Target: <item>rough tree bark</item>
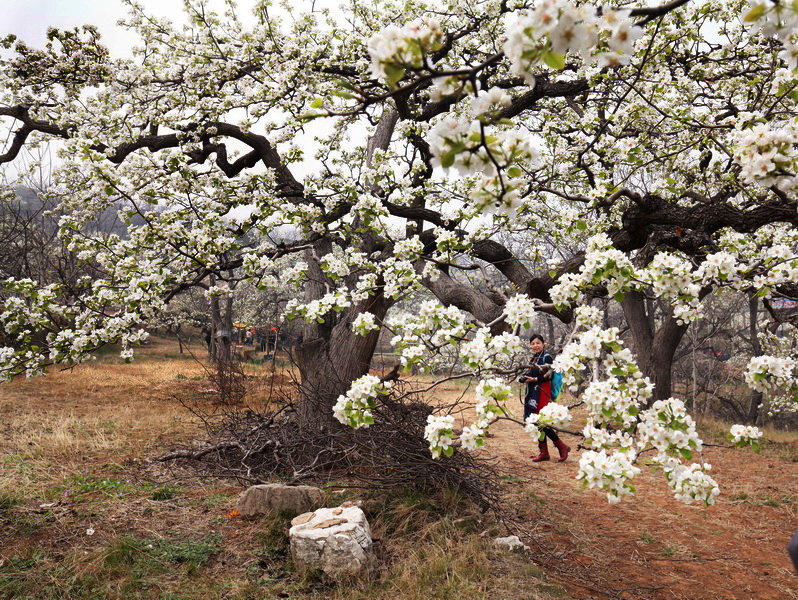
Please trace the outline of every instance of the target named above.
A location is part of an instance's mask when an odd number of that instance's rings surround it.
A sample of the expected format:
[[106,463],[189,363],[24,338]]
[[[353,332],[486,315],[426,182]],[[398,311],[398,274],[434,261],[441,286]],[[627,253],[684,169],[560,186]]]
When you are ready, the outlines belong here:
[[669,398],[672,393],[672,367],[675,353],[689,325],[679,325],[669,307],[663,322],[658,329],[653,324],[653,304],[649,306],[644,295],[639,292],[628,292],[621,304],[632,336],[634,349],[638,359],[638,364],[644,375],[648,376],[655,385],[654,392],[650,402]]
[[[758,356],[762,354],[762,348],[758,336],[757,320],[759,299],[756,295],[752,294],[749,298],[749,336],[751,340],[753,356]],[[748,422],[752,424],[756,424],[759,417],[759,413],[763,400],[763,393],[752,389],[750,400],[748,415]]]

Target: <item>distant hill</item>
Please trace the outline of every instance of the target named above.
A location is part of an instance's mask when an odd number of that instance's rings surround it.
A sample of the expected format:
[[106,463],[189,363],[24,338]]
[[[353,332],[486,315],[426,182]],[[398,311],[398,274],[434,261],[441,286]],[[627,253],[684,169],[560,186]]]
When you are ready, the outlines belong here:
[[[15,189],[16,199],[10,208],[26,220],[38,221],[40,225],[49,231],[53,230],[57,227],[58,217],[43,214],[54,207],[53,201],[46,201],[42,199],[37,191],[28,187],[18,186]],[[117,208],[110,207],[101,213],[99,217],[92,225],[91,231],[106,234],[116,234],[123,238],[127,236],[127,227],[119,217]],[[143,223],[142,219],[133,222],[138,225]]]

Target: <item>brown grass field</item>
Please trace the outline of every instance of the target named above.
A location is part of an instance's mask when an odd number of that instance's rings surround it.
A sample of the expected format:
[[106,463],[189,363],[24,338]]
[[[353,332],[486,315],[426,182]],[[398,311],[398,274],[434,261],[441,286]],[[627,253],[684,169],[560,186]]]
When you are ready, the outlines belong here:
[[[462,520],[447,512],[447,498],[422,498],[400,489],[368,504],[380,561],[378,570],[356,581],[330,582],[294,573],[286,555],[285,520],[278,517],[247,521],[230,516],[241,486],[229,481],[196,477],[188,470],[175,471],[151,460],[183,443],[204,439],[205,432],[177,398],[189,398],[211,410],[213,397],[201,363],[177,352],[177,343],[156,338],[132,364],[124,364],[110,351],[91,363],[31,380],[18,380],[0,387],[0,599],[99,599],[346,598],[361,599],[470,598],[549,600],[553,598],[671,600],[798,599],[798,577],[792,571],[784,548],[791,532],[798,527],[798,434],[769,431],[761,454],[713,446],[704,452],[723,491],[716,507],[679,505],[669,497],[662,475],[643,469],[636,497],[611,507],[601,494],[581,489],[574,478],[579,451],[566,463],[532,463],[533,443],[516,425],[497,423],[485,451],[499,458],[508,513],[522,524],[532,555],[502,555],[490,548],[491,536],[508,534],[483,517]],[[247,400],[255,405],[267,398],[271,365],[253,365],[246,368],[256,384]],[[445,403],[470,392],[463,383],[450,382],[430,400]],[[723,426],[709,422],[702,424],[704,438],[721,444]],[[331,503],[341,499],[333,484],[327,488]]]

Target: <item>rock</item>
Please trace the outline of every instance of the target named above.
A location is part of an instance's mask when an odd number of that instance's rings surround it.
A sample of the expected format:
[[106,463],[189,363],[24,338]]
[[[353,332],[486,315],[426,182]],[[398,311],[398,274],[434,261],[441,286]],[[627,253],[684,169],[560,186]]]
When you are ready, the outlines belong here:
[[493,540],[493,546],[498,549],[513,552],[520,552],[529,551],[529,547],[523,544],[517,535],[497,538]]
[[292,519],[291,524],[293,526],[302,524],[307,522],[315,516],[315,512],[307,512],[309,513],[304,513]]
[[320,570],[330,576],[353,575],[369,567],[374,559],[370,528],[363,511],[357,507],[339,507],[335,509],[319,508],[308,521],[293,524],[289,532],[291,553],[295,566],[300,570]]
[[305,513],[323,504],[323,493],[319,488],[311,486],[288,486],[281,484],[264,484],[250,487],[239,496],[237,509],[240,515],[245,517],[279,511],[292,512],[296,514]]

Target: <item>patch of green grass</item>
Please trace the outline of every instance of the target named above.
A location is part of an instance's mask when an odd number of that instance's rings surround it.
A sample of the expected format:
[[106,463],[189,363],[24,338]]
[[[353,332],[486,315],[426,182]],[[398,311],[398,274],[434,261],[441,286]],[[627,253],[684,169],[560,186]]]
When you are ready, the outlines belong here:
[[3,491],[0,495],[0,512],[7,511],[13,507],[21,503],[21,500],[11,494]]
[[14,469],[17,473],[24,474],[30,474],[33,470],[33,464],[29,460],[30,456],[26,453],[10,454],[3,458],[3,463],[9,467]]
[[26,587],[26,583],[29,577],[29,572],[33,570],[45,560],[45,554],[38,549],[32,548],[22,554],[13,556],[0,569],[0,597],[5,598],[23,598],[27,597],[31,598],[34,596],[27,596]]
[[167,359],[190,360],[195,360],[193,356],[187,353],[185,354],[176,354],[164,353],[162,356],[163,359]]
[[664,556],[673,556],[677,554],[678,554],[679,550],[677,548],[670,546],[666,546],[661,550],[660,554]]
[[180,487],[169,484],[165,484],[155,489],[151,495],[151,499],[155,501],[166,501],[174,498],[181,493]]
[[135,574],[141,575],[170,569],[174,565],[182,565],[188,575],[193,575],[210,560],[210,558],[222,550],[221,536],[217,534],[209,534],[201,537],[190,537],[154,538],[144,539],[129,535],[118,538],[109,545],[104,554],[103,565],[113,572],[129,570]]
[[518,476],[506,474],[504,474],[499,476],[500,480],[505,481],[509,483],[523,483],[524,479]]
[[368,514],[373,514],[380,522],[380,526],[384,528],[387,535],[409,535],[428,524],[439,521],[442,516],[454,515],[464,503],[464,498],[455,490],[440,490],[432,491],[409,486],[393,489],[387,493],[366,501],[365,509]]
[[120,479],[105,477],[100,477],[82,473],[69,476],[63,485],[54,488],[55,494],[76,497],[91,494],[98,494],[104,496],[117,496],[134,491],[135,487],[130,481]]
[[652,543],[655,541],[653,537],[646,531],[644,531],[640,534],[640,538],[643,542],[648,543]]

